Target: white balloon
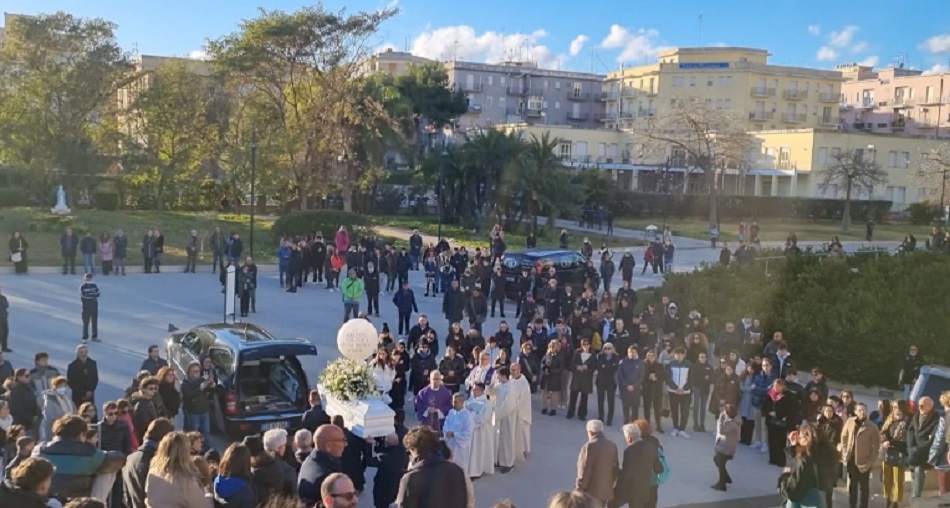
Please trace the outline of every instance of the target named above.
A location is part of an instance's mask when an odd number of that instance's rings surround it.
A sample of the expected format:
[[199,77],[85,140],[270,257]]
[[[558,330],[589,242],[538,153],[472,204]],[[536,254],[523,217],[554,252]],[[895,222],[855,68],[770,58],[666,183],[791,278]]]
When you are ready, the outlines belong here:
[[367,320],[360,318],[356,318],[348,321],[342,325],[338,332],[337,341],[338,349],[343,356],[350,359],[358,361],[364,361],[376,351],[378,340],[378,334],[376,328]]

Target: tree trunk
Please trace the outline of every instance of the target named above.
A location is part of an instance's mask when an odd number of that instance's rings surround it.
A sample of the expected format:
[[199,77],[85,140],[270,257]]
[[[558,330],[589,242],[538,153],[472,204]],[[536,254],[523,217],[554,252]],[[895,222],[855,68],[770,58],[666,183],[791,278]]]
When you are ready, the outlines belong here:
[[166,176],[169,172],[165,169],[159,169],[159,176],[156,188],[156,211],[164,211],[164,202],[166,183]]
[[850,229],[851,223],[851,201],[852,187],[849,182],[846,188],[846,198],[843,211],[841,223],[841,229],[842,233],[848,233]]
[[714,224],[718,226],[719,222],[718,217],[718,197],[715,171],[706,172],[706,179],[708,191],[709,224],[712,225]]
[[306,191],[302,187],[298,186],[298,192],[297,190],[299,201],[299,208],[302,212],[309,208],[308,201],[308,196]]

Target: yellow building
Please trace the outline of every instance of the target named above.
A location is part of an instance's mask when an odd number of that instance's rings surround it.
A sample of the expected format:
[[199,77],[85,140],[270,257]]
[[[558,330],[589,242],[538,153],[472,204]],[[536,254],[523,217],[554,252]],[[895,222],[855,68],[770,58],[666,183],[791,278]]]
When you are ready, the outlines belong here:
[[684,98],[700,98],[722,110],[735,112],[748,121],[747,131],[795,128],[836,127],[839,122],[838,107],[842,78],[842,72],[768,64],[768,50],[736,47],[700,47],[671,49],[661,53],[657,63],[621,70],[607,75],[601,97],[606,106],[602,121],[607,128],[628,128],[634,126],[637,121],[664,113],[665,108]]
[[[832,129],[794,129],[751,132],[760,148],[751,155],[746,168],[741,170],[725,169],[716,179],[723,195],[751,195],[785,197],[844,198],[844,189],[835,187],[822,188],[817,172],[833,163],[835,153],[851,150],[864,152],[866,158],[876,161],[888,174],[887,184],[871,189],[858,189],[853,192],[853,199],[882,199],[891,201],[893,210],[905,210],[911,203],[938,199],[937,190],[916,181],[914,176],[921,165],[921,155],[941,145],[939,140],[866,133],[843,132]],[[633,133],[606,129],[575,129],[568,126],[551,126],[515,124],[497,127],[508,132],[518,132],[527,140],[532,134],[540,138],[546,131],[559,140],[558,153],[566,165],[582,170],[608,170],[620,189],[641,192],[656,192],[658,171],[666,165],[662,160],[649,161],[630,157],[637,144]],[[699,170],[675,163],[668,170],[673,174],[675,189],[684,192],[705,192],[705,181]]]
[[396,51],[391,48],[387,48],[369,58],[364,64],[364,72],[369,73],[383,73],[393,76],[397,76],[406,73],[411,65],[424,65],[436,62],[430,59],[414,55],[407,52]]

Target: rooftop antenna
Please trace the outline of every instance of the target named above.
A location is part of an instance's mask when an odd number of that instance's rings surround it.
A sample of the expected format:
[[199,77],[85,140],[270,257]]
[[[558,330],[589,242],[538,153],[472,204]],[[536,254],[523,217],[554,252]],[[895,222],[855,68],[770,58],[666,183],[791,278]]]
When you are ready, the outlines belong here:
[[454,52],[453,61],[457,62],[458,60],[458,40],[455,40],[454,43]]
[[699,39],[699,47],[702,47],[703,44],[702,41],[703,17],[703,13],[700,13],[698,17],[699,31],[699,35],[698,33]]

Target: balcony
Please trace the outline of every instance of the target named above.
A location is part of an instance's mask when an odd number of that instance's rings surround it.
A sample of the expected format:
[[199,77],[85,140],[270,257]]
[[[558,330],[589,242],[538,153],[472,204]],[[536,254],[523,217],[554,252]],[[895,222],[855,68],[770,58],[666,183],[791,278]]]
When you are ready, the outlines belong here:
[[566,94],[567,101],[588,101],[590,98],[590,92],[584,92],[577,90],[568,90]]
[[754,97],[774,97],[776,93],[776,88],[756,87],[751,87],[751,95]]
[[524,95],[527,91],[527,87],[516,85],[509,85],[506,89],[506,93],[509,95],[513,95],[517,96]]
[[839,123],[839,117],[827,116],[823,116],[820,120],[820,124],[824,125],[833,126],[837,126]]
[[608,113],[601,115],[598,116],[597,119],[602,122],[613,121],[617,120],[619,118],[619,114],[615,112],[608,112]]
[[653,117],[655,114],[655,110],[643,109],[639,109],[638,112],[638,116],[643,117]]
[[636,98],[638,95],[638,91],[636,88],[630,87],[626,87],[622,89],[621,95],[624,97],[632,98]]
[[653,97],[657,96],[658,92],[658,90],[652,89],[650,90],[645,90],[641,91],[641,95],[643,95],[647,97]]
[[908,108],[913,108],[916,104],[916,99],[907,97],[899,96],[901,97],[895,97],[892,102],[892,106],[897,109]]
[[898,120],[900,121],[895,121],[891,122],[891,125],[890,125],[892,132],[903,132],[905,129],[905,125],[906,125],[904,120]]
[[772,120],[774,116],[773,112],[758,111],[754,111],[749,113],[749,119],[755,121],[761,121]]
[[579,112],[575,113],[570,111],[567,115],[567,119],[571,121],[587,121],[589,117],[588,113]]
[[824,92],[819,95],[820,102],[825,103],[834,103],[839,102],[839,94],[828,92]]
[[872,123],[862,122],[854,122],[852,126],[853,126],[854,129],[861,130],[869,130],[873,128],[873,124]]
[[918,105],[925,106],[936,106],[942,104],[950,104],[950,95],[941,97],[939,96],[928,97],[920,100]]
[[617,100],[619,96],[618,92],[614,91],[604,91],[600,93],[600,101],[608,101]]
[[783,97],[788,100],[803,100],[808,98],[808,92],[804,90],[785,90],[783,93]]
[[473,114],[478,114],[482,112],[482,106],[480,105],[474,104],[470,104],[468,107],[468,113]]
[[872,109],[878,106],[872,98],[862,98],[862,100],[856,103],[855,107],[862,109]]
[[786,113],[782,115],[782,121],[786,123],[804,123],[806,120],[806,114],[794,114]]
[[524,112],[525,116],[530,117],[535,117],[533,118],[542,117],[543,113],[541,109],[533,109],[529,107]]
[[464,83],[459,85],[458,86],[459,90],[463,92],[471,92],[475,93],[482,92],[484,87],[483,83]]

